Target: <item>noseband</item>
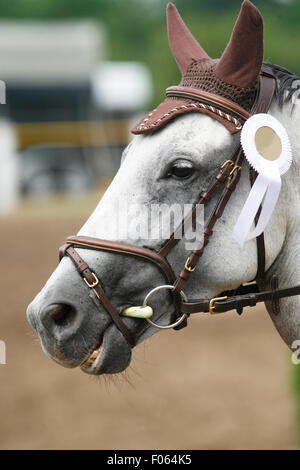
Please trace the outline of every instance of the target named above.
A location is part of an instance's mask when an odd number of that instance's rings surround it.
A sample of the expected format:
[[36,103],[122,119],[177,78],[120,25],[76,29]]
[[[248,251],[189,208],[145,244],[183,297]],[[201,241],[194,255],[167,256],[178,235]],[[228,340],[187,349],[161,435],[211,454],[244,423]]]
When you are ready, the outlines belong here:
[[[300,294],[300,286],[278,289],[278,279],[273,277],[271,281],[271,291],[260,292],[256,283],[243,285],[234,291],[226,291],[216,298],[208,299],[188,299],[182,290],[193,272],[208,243],[216,222],[222,215],[227,204],[239,181],[244,155],[240,145],[234,156],[222,164],[212,184],[207,190],[202,192],[198,204],[206,205],[218,191],[221,194],[203,231],[203,242],[190,253],[181,272],[176,277],[166,257],[178,242],[185,229],[193,224],[196,218],[196,204],[193,208],[158,252],[146,248],[84,236],[72,236],[67,238],[66,244],[60,248],[60,259],[66,255],[71,259],[86,285],[93,291],[131,347],[135,345],[133,335],[122,320],[120,315],[110,302],[101,286],[97,276],[75,249],[86,249],[128,255],[151,262],[161,273],[166,281],[166,285],[156,287],[147,294],[142,306],[146,308],[149,297],[159,290],[168,289],[172,295],[176,318],[175,323],[166,326],[157,324],[147,319],[150,324],[158,328],[169,328],[180,329],[187,325],[187,319],[190,314],[203,312],[220,313],[235,309],[241,314],[244,306],[254,306],[259,302],[271,300],[275,314],[278,310],[278,302],[279,298],[291,296]],[[275,80],[271,70],[264,64],[260,76],[260,85],[256,100],[250,113],[234,103],[218,96],[185,87],[172,87],[167,90],[167,96],[194,98],[214,112],[224,113],[236,122],[237,129],[241,128],[243,123],[253,114],[267,112],[273,97],[275,88]],[[255,281],[263,278],[265,270],[265,250],[264,237],[262,233],[257,239],[257,273]],[[250,180],[252,185],[256,177],[255,172],[250,169]],[[258,210],[256,221],[260,215]]]

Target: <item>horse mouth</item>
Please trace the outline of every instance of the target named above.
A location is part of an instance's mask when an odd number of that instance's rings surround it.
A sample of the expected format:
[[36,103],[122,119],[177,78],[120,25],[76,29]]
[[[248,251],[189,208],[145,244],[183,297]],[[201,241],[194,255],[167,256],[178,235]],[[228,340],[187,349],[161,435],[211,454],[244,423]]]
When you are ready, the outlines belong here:
[[79,365],[81,371],[88,374],[94,375],[113,374],[121,372],[129,366],[131,359],[131,348],[114,324],[110,324],[98,337],[91,349],[89,350],[88,357],[83,360]]
[[88,358],[79,366],[83,369],[87,371],[88,369],[92,368],[97,359],[99,358],[103,349],[103,336],[104,338],[103,332],[98,338],[94,344],[91,349]]

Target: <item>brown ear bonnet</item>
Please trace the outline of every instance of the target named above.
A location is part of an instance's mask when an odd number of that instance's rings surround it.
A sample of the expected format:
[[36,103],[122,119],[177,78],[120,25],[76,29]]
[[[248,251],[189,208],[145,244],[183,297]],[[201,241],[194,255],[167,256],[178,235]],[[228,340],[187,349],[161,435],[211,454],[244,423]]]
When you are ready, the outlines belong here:
[[[135,134],[142,134],[155,131],[177,116],[187,112],[200,112],[208,115],[219,121],[233,134],[239,131],[241,127],[238,116],[249,112],[254,102],[258,87],[258,79],[261,69],[263,58],[263,23],[261,15],[255,6],[248,0],[244,0],[229,42],[220,59],[211,59],[197,42],[184,23],[174,5],[170,2],[167,7],[167,19],[169,44],[182,75],[182,79],[178,87],[171,87],[166,90],[167,98],[158,107],[139,122],[131,131]],[[209,106],[205,101],[205,95],[209,98],[211,94],[219,97],[221,103],[223,98],[234,104],[230,114],[224,112],[221,107]]]

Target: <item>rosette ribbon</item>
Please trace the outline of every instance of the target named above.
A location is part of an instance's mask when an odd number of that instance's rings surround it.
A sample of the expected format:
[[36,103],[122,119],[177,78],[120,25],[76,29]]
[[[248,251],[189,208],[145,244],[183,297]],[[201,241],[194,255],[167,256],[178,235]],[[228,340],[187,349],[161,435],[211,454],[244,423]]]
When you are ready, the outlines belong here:
[[[290,167],[292,160],[292,153],[289,138],[285,129],[277,119],[270,115],[261,113],[250,117],[245,123],[241,132],[241,143],[246,159],[250,165],[258,174],[236,223],[233,231],[233,235],[236,241],[242,246],[248,240],[258,237],[265,229],[275,208],[281,189],[281,177]],[[251,230],[256,215],[261,205],[261,211],[255,228]]]

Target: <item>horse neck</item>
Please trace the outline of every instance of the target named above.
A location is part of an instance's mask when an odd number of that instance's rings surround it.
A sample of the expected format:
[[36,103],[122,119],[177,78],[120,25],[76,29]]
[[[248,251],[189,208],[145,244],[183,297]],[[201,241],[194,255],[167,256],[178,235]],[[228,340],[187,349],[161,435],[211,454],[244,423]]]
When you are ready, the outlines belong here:
[[[297,263],[292,262],[292,259],[300,257],[300,213],[299,209],[300,205],[300,139],[299,135],[300,115],[300,105],[293,106],[293,102],[284,105],[281,110],[275,101],[269,112],[280,121],[285,128],[289,136],[292,148],[293,160],[290,170],[282,176],[282,187],[279,201],[276,208],[277,216],[273,218],[272,224],[266,229],[266,237],[270,237],[270,231],[275,232],[277,237],[284,229],[284,242],[281,249],[276,258],[277,265],[279,261],[285,266],[286,273],[291,275],[291,270],[287,267]],[[295,265],[294,274],[300,282],[300,262],[298,262],[299,270]],[[286,259],[283,260],[283,254]]]
[[[300,113],[300,106],[294,103],[289,103],[283,106],[281,110],[275,101],[270,108],[270,113],[280,121],[286,129],[290,139],[293,155],[293,162],[291,168],[286,174],[282,176],[282,187],[280,197],[275,211],[276,216],[272,218],[270,223],[265,232],[265,241],[267,256],[272,250],[272,246],[275,238],[283,235],[282,244],[279,252],[267,271],[264,280],[259,284],[263,290],[270,289],[270,281],[273,275],[277,275],[279,282],[279,287],[286,287],[300,284],[300,170],[300,139],[299,135]],[[280,313],[277,315],[274,314],[271,303],[267,302],[266,307],[277,329],[284,340],[290,347],[295,339],[300,339],[300,324],[299,320],[300,304],[300,296],[295,296],[280,300]]]

